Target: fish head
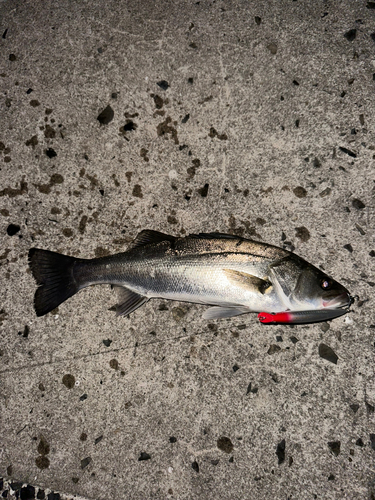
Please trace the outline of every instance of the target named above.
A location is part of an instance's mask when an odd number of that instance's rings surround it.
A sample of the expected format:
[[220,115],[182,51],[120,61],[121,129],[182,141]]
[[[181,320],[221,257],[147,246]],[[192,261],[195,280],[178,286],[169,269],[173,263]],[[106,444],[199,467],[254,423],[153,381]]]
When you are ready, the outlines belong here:
[[272,269],[278,283],[279,291],[284,295],[289,309],[295,311],[310,310],[341,309],[347,309],[353,301],[347,289],[342,285],[327,275],[322,271],[292,253],[290,256],[276,264]]
[[316,268],[310,266],[301,273],[292,294],[292,300],[299,304],[306,303],[313,305],[313,309],[335,309],[348,308],[351,302],[351,298],[349,292],[345,287]]

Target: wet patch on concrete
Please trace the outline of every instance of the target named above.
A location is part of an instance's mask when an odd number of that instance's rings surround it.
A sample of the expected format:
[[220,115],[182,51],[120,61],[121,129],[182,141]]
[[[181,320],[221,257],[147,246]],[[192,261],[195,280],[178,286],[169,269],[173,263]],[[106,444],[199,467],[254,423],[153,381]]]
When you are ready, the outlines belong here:
[[33,135],[32,137],[25,142],[26,146],[31,146],[33,150],[38,144],[38,139],[36,135]]
[[310,238],[310,233],[306,227],[302,226],[303,227],[299,227],[295,228],[296,232],[296,237],[302,242],[307,242]]
[[297,187],[293,189],[293,191],[294,195],[298,198],[305,198],[307,196],[307,192],[306,189],[301,186],[297,186]]
[[215,137],[219,139],[220,140],[227,140],[228,138],[227,134],[225,133],[219,134],[214,127],[211,127],[209,133],[209,137],[211,138],[215,138]]
[[5,311],[6,310],[2,308],[0,311],[0,327],[6,319],[8,315],[9,314]]
[[201,165],[200,159],[196,158],[192,160],[192,166],[187,168],[187,172],[188,176],[186,177],[186,181],[188,181],[188,182],[193,179],[195,175],[197,170]]
[[155,106],[157,110],[161,110],[163,108],[164,104],[168,104],[169,100],[167,99],[163,100],[159,95],[155,94],[151,94],[152,99],[153,98]]
[[99,246],[95,250],[95,258],[102,257],[110,255],[110,251],[109,250]]
[[52,188],[56,185],[61,184],[64,182],[64,178],[61,174],[55,173],[51,175],[49,183],[43,184],[33,184],[38,190],[40,192],[43,194],[50,194],[52,190]]
[[62,233],[65,237],[70,238],[74,235],[74,233],[72,229],[70,228],[63,228],[62,231]]
[[149,157],[147,155],[149,151],[147,149],[143,148],[141,148],[140,152],[140,156],[143,158],[145,162],[149,162]]
[[78,229],[80,233],[80,234],[84,234],[86,227],[88,219],[88,216],[84,215],[83,215],[80,220],[79,224]]
[[125,125],[121,126],[119,129],[120,133],[125,139],[129,141],[129,133],[135,131],[138,127],[139,126],[135,123],[134,118],[138,117],[140,115],[137,113],[133,113],[133,114],[126,112],[125,115],[126,120]]
[[233,451],[234,447],[232,442],[231,439],[225,436],[221,436],[223,437],[218,438],[217,443],[217,447],[222,451],[229,454],[230,453]]
[[272,42],[267,45],[267,48],[272,55],[275,55],[277,53],[278,47],[276,43]]
[[207,182],[203,187],[198,189],[197,192],[199,193],[201,197],[206,198],[208,194],[209,186],[209,185]]
[[37,449],[39,456],[35,459],[35,463],[38,468],[42,470],[49,468],[50,462],[49,458],[47,456],[50,452],[50,446],[49,444],[43,435],[42,436],[41,434],[39,443]]
[[133,188],[132,195],[138,198],[143,198],[142,188],[139,184],[135,184]]
[[9,163],[11,162],[11,158],[9,155],[11,151],[11,148],[6,146],[5,145],[4,143],[0,141],[0,152],[3,156],[3,159],[4,163]]
[[21,196],[27,193],[28,193],[28,183],[24,180],[25,178],[23,177],[19,184],[20,184],[20,188],[14,188],[8,187],[1,190],[0,191],[0,197],[3,196],[7,196],[11,198],[18,196]]
[[272,355],[277,353],[281,351],[281,347],[276,344],[272,344],[269,348],[267,352],[267,354]]
[[[167,116],[164,122],[160,123],[157,127],[157,133],[159,137],[163,137],[168,140],[168,135],[170,135],[172,139],[173,139],[175,144],[179,144],[179,142],[176,128],[177,122],[172,122],[172,118],[169,116]],[[174,126],[171,125],[173,124]]]
[[109,363],[109,366],[114,370],[118,370],[119,368],[119,364],[117,360],[115,359],[111,359]]
[[68,389],[72,389],[75,385],[75,377],[71,374],[65,374],[62,379],[63,386],[64,384]]
[[55,138],[56,134],[56,131],[48,124],[47,124],[44,129],[44,134],[45,138],[50,139],[51,139]]

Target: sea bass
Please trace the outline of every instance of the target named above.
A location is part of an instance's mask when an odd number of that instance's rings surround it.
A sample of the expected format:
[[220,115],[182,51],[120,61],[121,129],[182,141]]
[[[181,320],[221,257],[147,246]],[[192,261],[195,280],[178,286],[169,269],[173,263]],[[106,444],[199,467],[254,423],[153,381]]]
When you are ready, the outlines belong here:
[[260,321],[266,323],[307,323],[331,319],[346,313],[353,300],[346,289],[320,270],[289,251],[270,245],[227,234],[217,233],[192,234],[186,237],[177,237],[150,230],[145,230],[140,233],[126,252],[100,258],[88,259],[75,258],[46,250],[32,248],[29,252],[29,262],[32,273],[38,285],[33,302],[38,316],[45,315],[80,290],[90,285],[103,284],[112,284],[118,290],[118,303],[116,307],[118,315],[128,315],[152,298],[159,298],[210,305],[203,315],[205,319],[227,318],[250,312],[257,312]]

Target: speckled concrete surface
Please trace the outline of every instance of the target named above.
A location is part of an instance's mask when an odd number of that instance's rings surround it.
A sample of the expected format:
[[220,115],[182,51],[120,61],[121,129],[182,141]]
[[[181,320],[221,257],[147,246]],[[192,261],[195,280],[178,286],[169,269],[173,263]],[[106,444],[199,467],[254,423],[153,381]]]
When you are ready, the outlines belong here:
[[[71,498],[76,495],[92,499],[368,499],[375,498],[374,274],[375,34],[375,3],[366,1],[155,1],[1,1],[0,5],[1,67],[0,174],[0,272],[2,289],[0,353],[1,391],[0,473],[7,481],[0,484],[8,498]],[[349,314],[326,324],[289,327],[260,325],[254,315],[212,322],[201,320],[202,306],[153,300],[127,318],[117,318],[111,309],[116,299],[108,286],[84,290],[46,317],[36,318],[32,304],[35,285],[27,266],[27,252],[32,245],[86,258],[121,251],[145,227],[179,235],[202,231],[230,232],[292,249],[312,263],[321,266],[359,298]]]

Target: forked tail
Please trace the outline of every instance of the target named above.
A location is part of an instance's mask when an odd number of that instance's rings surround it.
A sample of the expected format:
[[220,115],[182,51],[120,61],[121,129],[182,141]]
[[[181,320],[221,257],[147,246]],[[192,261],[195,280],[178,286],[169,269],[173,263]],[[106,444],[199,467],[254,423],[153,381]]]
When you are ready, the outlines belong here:
[[63,302],[76,293],[80,288],[74,278],[73,268],[76,261],[80,260],[73,257],[67,256],[51,251],[33,248],[29,252],[29,266],[36,281],[39,286],[35,293],[34,302],[34,306],[37,316],[42,316],[53,310]]

